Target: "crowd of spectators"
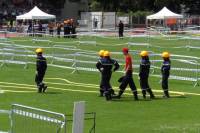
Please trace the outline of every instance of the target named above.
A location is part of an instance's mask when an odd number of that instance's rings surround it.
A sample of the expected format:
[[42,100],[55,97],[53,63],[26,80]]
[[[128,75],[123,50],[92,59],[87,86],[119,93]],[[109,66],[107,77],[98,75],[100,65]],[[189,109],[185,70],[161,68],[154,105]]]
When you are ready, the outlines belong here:
[[16,21],[15,23],[16,17],[16,16],[21,15],[28,12],[29,11],[36,5],[44,11],[48,13],[50,13],[54,12],[55,9],[54,9],[52,4],[47,2],[45,3],[41,1],[43,0],[0,0],[0,29],[14,29],[11,27],[15,27]]

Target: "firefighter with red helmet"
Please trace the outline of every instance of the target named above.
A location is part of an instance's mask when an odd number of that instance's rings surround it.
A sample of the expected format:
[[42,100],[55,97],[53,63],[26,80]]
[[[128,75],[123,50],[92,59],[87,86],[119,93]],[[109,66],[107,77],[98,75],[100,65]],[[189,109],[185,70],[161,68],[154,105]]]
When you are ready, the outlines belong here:
[[121,85],[119,86],[120,90],[118,95],[114,98],[118,98],[120,99],[127,86],[128,85],[129,85],[131,89],[134,96],[134,99],[137,100],[138,100],[138,96],[137,89],[134,82],[132,75],[133,69],[132,58],[130,54],[129,53],[129,49],[127,48],[123,48],[122,51],[125,57],[125,63],[126,61],[125,68],[125,74],[121,80]]

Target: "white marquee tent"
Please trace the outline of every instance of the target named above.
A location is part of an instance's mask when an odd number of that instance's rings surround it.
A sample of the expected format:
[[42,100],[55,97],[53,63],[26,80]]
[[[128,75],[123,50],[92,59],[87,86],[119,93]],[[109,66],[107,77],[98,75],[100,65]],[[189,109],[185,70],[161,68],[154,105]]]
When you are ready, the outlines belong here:
[[164,8],[155,14],[151,15],[146,17],[147,20],[159,19],[164,20],[164,19],[177,18],[183,18],[183,15],[177,14],[169,10],[168,8],[164,7]]
[[15,19],[20,20],[41,20],[50,19],[54,19],[57,17],[54,15],[48,14],[42,11],[36,6],[32,9],[32,10],[27,13],[26,13],[22,15],[17,16],[17,18]]

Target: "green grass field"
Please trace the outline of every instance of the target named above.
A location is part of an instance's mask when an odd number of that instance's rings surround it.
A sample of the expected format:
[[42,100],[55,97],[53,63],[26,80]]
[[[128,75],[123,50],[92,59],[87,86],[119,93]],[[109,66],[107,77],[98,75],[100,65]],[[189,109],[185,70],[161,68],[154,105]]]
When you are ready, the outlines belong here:
[[[35,69],[35,65],[30,63],[28,65],[28,69],[23,69],[24,65],[10,64],[6,63],[0,70],[0,89],[5,93],[0,93],[0,109],[10,110],[12,104],[16,103],[35,107],[66,114],[71,114],[73,111],[73,102],[78,101],[86,101],[86,112],[97,112],[96,127],[96,132],[99,133],[200,133],[200,86],[193,87],[193,82],[189,81],[170,80],[169,85],[171,93],[171,99],[162,99],[162,92],[160,82],[160,78],[156,77],[150,76],[150,85],[155,92],[156,98],[155,100],[143,100],[141,96],[139,101],[134,101],[130,89],[127,89],[125,94],[122,99],[107,102],[104,98],[98,97],[99,72],[79,71],[72,74],[73,69],[68,69],[49,66],[45,77],[45,81],[49,87],[47,93],[43,94],[38,94],[34,83]],[[73,50],[65,50],[53,47],[53,45],[59,45],[59,47],[75,46],[80,52],[86,50],[97,52],[101,49],[106,49],[115,52],[120,52],[122,47],[127,47],[127,42],[138,42],[149,43],[153,46],[159,46],[161,47],[132,46],[129,48],[132,50],[148,50],[156,53],[160,53],[163,51],[168,51],[173,54],[192,56],[200,57],[200,53],[198,49],[176,48],[171,47],[176,47],[185,46],[189,44],[192,46],[199,46],[200,41],[196,40],[167,40],[156,38],[148,40],[145,38],[127,38],[123,39],[111,38],[101,38],[87,37],[79,39],[67,39],[45,38],[57,42],[69,42],[65,44],[58,43],[60,44],[41,42],[33,43],[30,37],[25,38],[11,38],[17,45],[30,46],[51,47],[45,49],[45,55],[52,54],[63,54],[63,58],[67,58],[65,54],[75,53]],[[35,62],[34,57],[19,57],[5,56],[1,55],[0,60],[6,59],[21,60]],[[8,121],[4,115],[0,115],[0,130],[7,130],[9,127]],[[117,80],[123,73],[113,73],[111,82],[116,91],[119,85]],[[77,45],[76,41],[82,40],[93,40],[97,41],[97,46],[89,45]],[[54,60],[54,64],[65,66],[70,66],[74,63]],[[141,93],[137,75],[134,75],[134,79],[140,95]],[[116,59],[123,60],[123,55],[118,55],[112,54],[112,57]],[[27,47],[26,50],[30,52],[30,54],[34,54],[34,47]],[[94,67],[92,64],[87,65],[83,63],[79,63],[78,66]],[[86,57],[80,56],[76,59],[88,61]],[[47,58],[49,64],[52,62],[53,58]],[[139,56],[134,56],[134,60],[139,60]],[[184,65],[174,62],[174,65],[179,66]],[[183,75],[185,71],[179,71],[178,74]],[[16,53],[25,54],[21,51],[14,51]],[[94,57],[91,61],[98,61]],[[191,72],[184,75],[188,75],[192,76]],[[0,45],[3,48],[8,47]],[[162,59],[157,56],[156,59]],[[91,123],[85,126],[89,127]],[[19,41],[21,40],[28,40],[26,41]],[[20,50],[24,49],[19,47]],[[159,75],[159,70],[157,72]]]

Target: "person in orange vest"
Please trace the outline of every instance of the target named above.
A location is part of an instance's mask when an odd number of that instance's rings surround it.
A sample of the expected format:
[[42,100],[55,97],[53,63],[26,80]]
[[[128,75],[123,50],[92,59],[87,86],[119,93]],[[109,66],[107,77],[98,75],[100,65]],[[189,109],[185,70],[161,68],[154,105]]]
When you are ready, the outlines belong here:
[[70,19],[69,21],[68,19],[64,21],[64,36],[65,38],[69,38],[70,36],[70,32],[71,28]]
[[134,99],[137,100],[138,100],[138,96],[137,89],[134,82],[132,75],[133,69],[132,58],[130,54],[129,53],[129,49],[127,48],[123,48],[122,51],[125,57],[125,63],[126,61],[125,68],[125,74],[121,80],[120,83],[121,81],[120,87],[119,85],[120,90],[118,95],[113,97],[113,98],[117,98],[120,99],[127,86],[128,85],[129,85],[131,89],[134,96]]
[[71,24],[71,32],[72,36],[70,37],[75,38],[76,38],[76,34],[75,36],[76,32],[76,27],[75,23],[73,19],[70,20]]
[[60,34],[62,26],[61,23],[58,22],[56,26],[57,26],[57,37],[60,38]]
[[49,33],[52,37],[53,35],[54,29],[54,25],[52,21],[51,23],[49,23],[48,27],[49,29]]

